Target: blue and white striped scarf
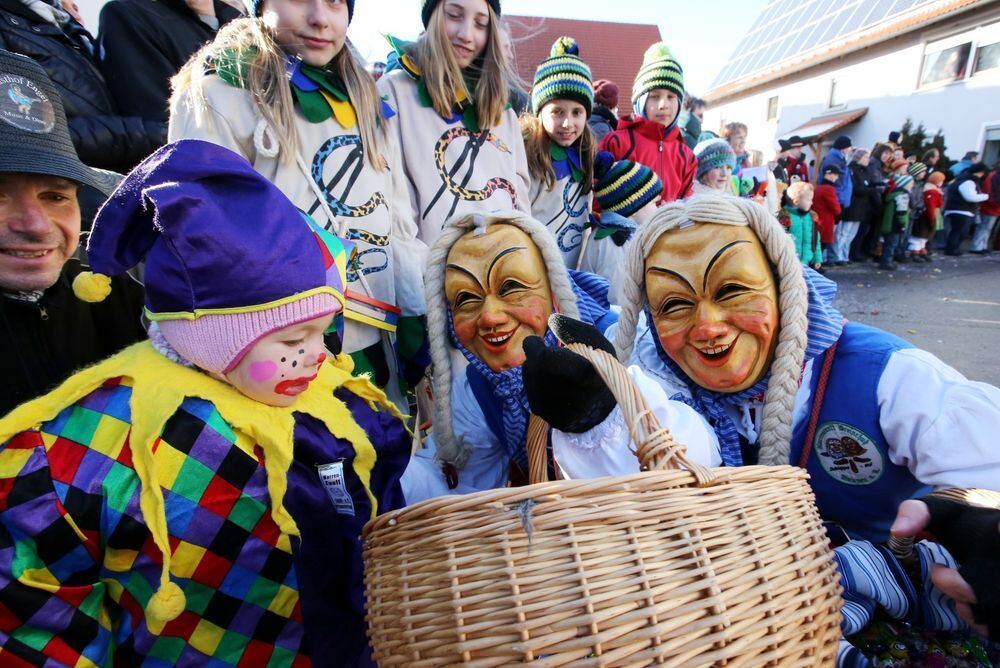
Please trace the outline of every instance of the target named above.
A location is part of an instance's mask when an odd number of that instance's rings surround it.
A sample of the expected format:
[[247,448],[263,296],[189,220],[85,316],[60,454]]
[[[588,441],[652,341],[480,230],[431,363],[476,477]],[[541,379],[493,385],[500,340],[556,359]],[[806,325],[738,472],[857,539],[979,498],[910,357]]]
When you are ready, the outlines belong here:
[[[741,466],[743,462],[739,430],[727,411],[728,407],[741,408],[749,400],[765,394],[769,379],[769,373],[752,387],[737,393],[716,392],[701,387],[692,381],[674,361],[664,351],[653,326],[650,331],[658,356],[673,373],[688,386],[691,398],[679,393],[670,398],[689,405],[709,420],[719,440],[723,463],[728,466]],[[832,305],[837,291],[837,284],[805,266],[803,272],[808,294],[808,317],[807,340],[804,362],[820,355],[839,339],[844,325],[844,316]],[[647,319],[649,323],[655,322],[647,309]]]

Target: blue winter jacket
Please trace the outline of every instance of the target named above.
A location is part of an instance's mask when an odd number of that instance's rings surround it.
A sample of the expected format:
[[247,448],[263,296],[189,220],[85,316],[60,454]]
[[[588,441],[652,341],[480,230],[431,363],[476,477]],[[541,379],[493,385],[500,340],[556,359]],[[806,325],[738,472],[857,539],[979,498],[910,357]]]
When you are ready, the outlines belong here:
[[820,176],[826,167],[833,165],[837,166],[841,171],[840,177],[836,184],[837,197],[843,209],[850,206],[853,192],[853,183],[851,174],[846,157],[840,149],[831,148],[821,163]]

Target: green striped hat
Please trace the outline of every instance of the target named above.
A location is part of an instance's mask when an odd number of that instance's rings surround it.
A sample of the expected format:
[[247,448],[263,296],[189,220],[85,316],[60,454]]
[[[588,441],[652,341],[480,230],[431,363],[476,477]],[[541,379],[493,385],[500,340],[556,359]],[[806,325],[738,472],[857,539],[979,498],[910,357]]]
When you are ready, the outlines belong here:
[[595,178],[595,194],[602,211],[613,212],[627,218],[633,215],[650,202],[659,198],[663,191],[663,184],[655,172],[647,166],[626,160],[615,162],[613,155],[607,152],[601,152],[596,156],[594,168]]
[[643,63],[633,85],[632,98],[634,110],[637,115],[643,115],[646,97],[651,90],[658,89],[666,89],[675,93],[682,100],[684,95],[683,69],[664,42],[659,42],[649,47],[644,56]]
[[552,47],[550,57],[542,62],[536,71],[532,93],[532,108],[536,115],[550,101],[561,99],[576,101],[584,106],[589,117],[592,111],[594,96],[592,77],[590,68],[579,56],[579,45],[573,38],[564,36],[557,39]]

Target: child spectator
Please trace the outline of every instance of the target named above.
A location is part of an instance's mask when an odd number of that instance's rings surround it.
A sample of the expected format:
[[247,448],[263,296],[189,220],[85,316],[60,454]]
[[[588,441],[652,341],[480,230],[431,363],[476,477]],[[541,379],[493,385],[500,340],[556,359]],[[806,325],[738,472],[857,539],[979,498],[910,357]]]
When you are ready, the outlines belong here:
[[836,189],[836,184],[842,176],[840,168],[830,163],[821,171],[821,183],[815,187],[812,210],[818,215],[818,225],[825,261],[829,263],[836,260],[832,249],[835,238],[835,229],[841,218],[842,210]]
[[778,220],[789,232],[793,239],[797,255],[803,264],[820,272],[823,262],[823,255],[817,225],[817,216],[812,210],[814,195],[814,186],[801,180],[791,184],[784,194],[785,203],[778,215]]
[[[356,261],[348,272],[344,351],[353,356],[357,373],[369,373],[405,411],[404,389],[422,378],[426,360],[421,360],[423,302],[421,269],[427,250],[417,238],[412,216],[397,143],[385,133],[385,119],[394,112],[380,100],[373,80],[345,43],[354,2],[308,6],[293,0],[254,0],[248,5],[252,16],[229,24],[185,66],[176,79],[170,126],[170,140],[193,138],[216,143],[242,155],[301,210],[356,247]],[[302,39],[304,29],[316,39]]]
[[663,184],[662,202],[668,202],[689,196],[697,169],[696,159],[684,140],[677,125],[684,94],[683,70],[664,43],[656,43],[646,51],[643,62],[633,86],[632,97],[633,115],[620,120],[618,129],[605,137],[599,148],[611,153],[616,160],[629,160],[643,164],[653,169]]
[[618,123],[619,87],[613,82],[601,79],[594,83],[594,103],[591,118],[587,121],[598,143],[609,133],[617,129]]
[[746,125],[740,122],[732,122],[724,126],[721,137],[728,142],[736,155],[737,165],[736,171],[737,173],[743,169],[752,166],[750,155],[746,148],[746,144],[748,135],[748,129]]
[[310,221],[243,158],[214,144],[191,140],[168,145],[143,162],[126,179],[99,213],[88,247],[94,274],[80,274],[74,283],[76,294],[92,302],[108,296],[109,278],[145,260],[146,307],[152,337],[78,373],[49,394],[19,407],[0,422],[0,524],[6,547],[0,553],[5,625],[0,638],[4,665],[228,665],[274,663],[302,666],[331,657],[341,666],[372,666],[365,635],[360,531],[366,521],[403,503],[399,479],[409,460],[411,440],[390,401],[366,379],[350,376],[351,359],[326,350],[323,335],[342,309],[345,254],[340,242]]
[[929,175],[922,191],[922,214],[914,221],[908,243],[908,248],[912,259],[928,262],[932,261],[932,254],[929,248],[929,240],[933,238],[938,230],[943,229],[943,211],[944,197],[942,189],[945,179],[945,171],[935,171]]
[[603,152],[597,155],[595,163],[595,193],[601,212],[593,218],[591,232],[581,257],[580,270],[605,277],[611,285],[609,293],[612,303],[618,303],[618,271],[624,259],[625,245],[634,230],[648,220],[655,212],[663,186],[656,174],[647,166],[629,161],[615,162],[610,153]]
[[913,186],[913,178],[906,173],[896,177],[893,187],[886,195],[882,218],[882,225],[881,230],[884,241],[879,268],[886,270],[893,270],[897,268],[894,258],[909,220],[909,192]]
[[736,194],[734,188],[733,175],[737,162],[737,157],[730,144],[723,139],[709,139],[696,145],[694,151],[698,164],[696,175],[696,180],[692,188],[692,194],[697,194],[703,192],[723,192],[729,194]]
[[400,66],[378,80],[379,92],[398,113],[386,123],[401,148],[402,170],[410,190],[408,200],[419,229],[418,237],[429,245],[437,238],[445,222],[455,216],[513,209],[527,213],[530,209],[529,174],[520,127],[515,112],[508,107],[508,88],[513,75],[503,49],[499,26],[501,7],[500,0],[423,0],[421,15],[425,31],[414,44],[391,39]]
[[579,57],[578,44],[571,37],[561,37],[553,45],[550,56],[538,67],[532,92],[532,115],[521,116],[521,122],[531,179],[530,191],[532,215],[552,232],[568,268],[575,269],[579,263],[580,250],[590,213],[595,143],[587,122],[593,106],[593,94],[590,69]]
[[896,260],[907,262],[913,259],[909,244],[913,228],[916,223],[924,215],[924,203],[923,192],[927,175],[927,166],[921,162],[915,161],[908,166],[907,173],[914,179],[910,194],[910,202],[909,221],[900,242]]

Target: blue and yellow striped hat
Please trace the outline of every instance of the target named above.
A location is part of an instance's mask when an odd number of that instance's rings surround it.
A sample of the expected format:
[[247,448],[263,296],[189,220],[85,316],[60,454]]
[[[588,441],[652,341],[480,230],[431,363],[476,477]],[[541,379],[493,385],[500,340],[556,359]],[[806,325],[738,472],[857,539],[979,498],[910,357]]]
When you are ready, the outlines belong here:
[[542,62],[536,71],[532,93],[532,110],[536,114],[550,101],[564,99],[575,101],[584,106],[588,115],[592,112],[594,93],[591,71],[589,67],[579,56],[579,46],[573,38],[564,36],[557,39],[552,48],[550,57]]
[[663,185],[656,173],[647,166],[626,160],[615,162],[612,153],[602,152],[596,156],[594,169],[595,177],[595,194],[602,211],[613,212],[627,218],[633,215],[650,202],[659,198],[663,191]]

